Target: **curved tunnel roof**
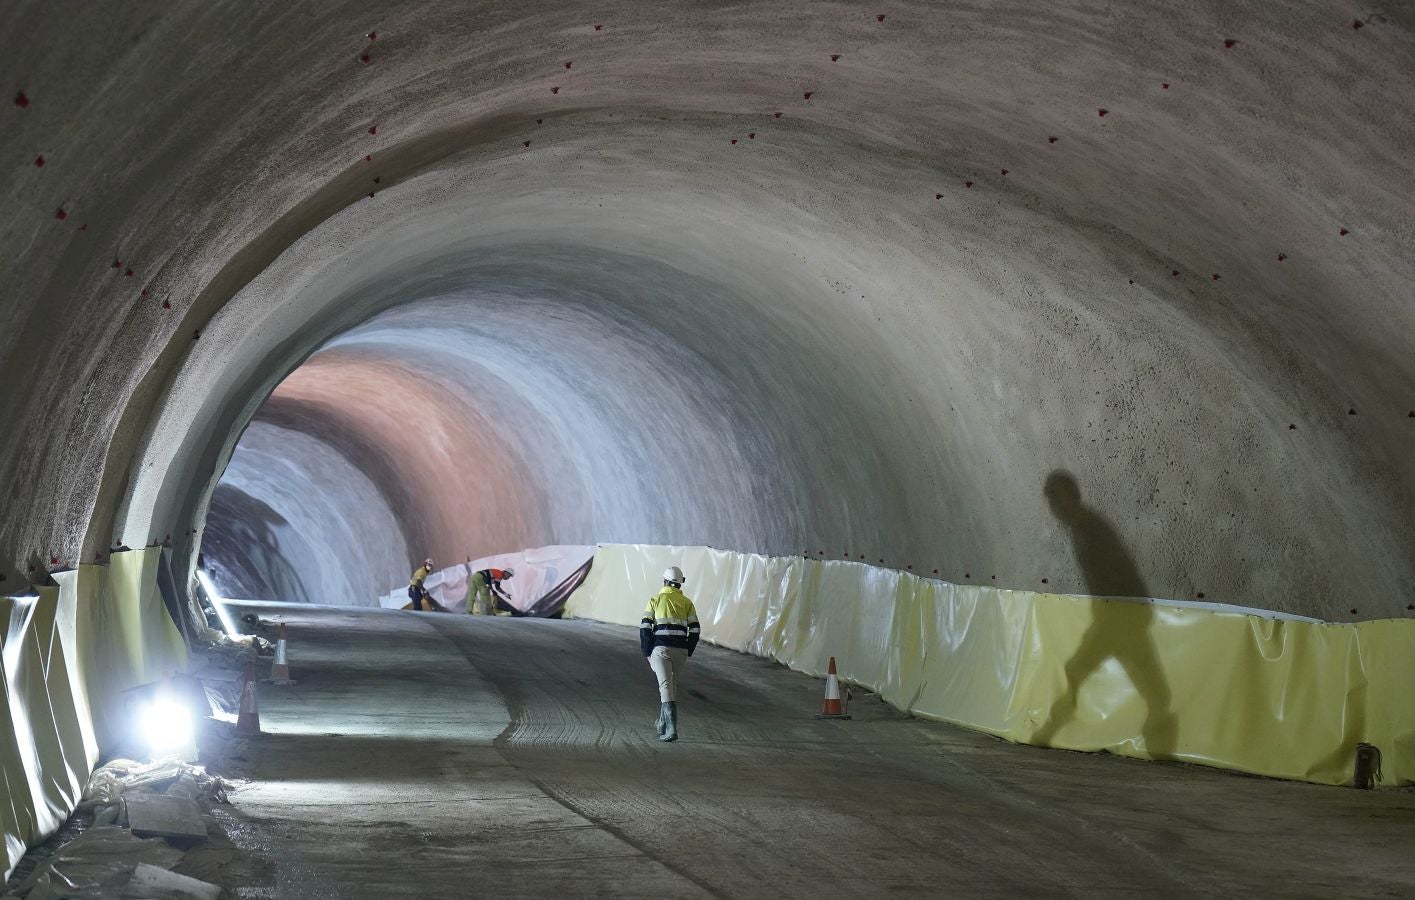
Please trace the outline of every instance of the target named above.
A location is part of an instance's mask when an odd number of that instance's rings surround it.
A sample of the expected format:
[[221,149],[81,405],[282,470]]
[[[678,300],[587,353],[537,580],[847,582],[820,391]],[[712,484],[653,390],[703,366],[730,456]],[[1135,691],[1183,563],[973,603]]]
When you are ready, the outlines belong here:
[[[1333,618],[1404,614],[1415,579],[1415,267],[1409,211],[1415,207],[1415,15],[1320,2],[1131,3],[1121,8],[1066,2],[976,5],[767,3],[681,8],[621,1],[587,14],[568,4],[291,7],[129,5],[100,15],[22,2],[0,33],[0,73],[15,95],[0,111],[5,246],[11,249],[0,337],[0,466],[8,500],[0,538],[10,579],[167,536],[190,553],[212,511],[211,548],[253,547],[274,498],[344,526],[254,572],[288,586],[284,565],[319,556],[357,592],[428,551],[449,559],[542,543],[625,540],[853,558],[1006,587],[1082,592],[1105,586],[1077,557],[1044,487],[1053,472],[1073,477],[1086,510],[1121,536],[1150,595],[1217,599]],[[394,531],[375,553],[341,549]]]

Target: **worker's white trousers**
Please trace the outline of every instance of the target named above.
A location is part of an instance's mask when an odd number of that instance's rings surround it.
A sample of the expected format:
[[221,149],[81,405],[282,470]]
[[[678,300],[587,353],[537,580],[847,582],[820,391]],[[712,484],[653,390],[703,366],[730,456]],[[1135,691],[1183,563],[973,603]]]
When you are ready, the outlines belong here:
[[677,674],[686,664],[689,655],[686,649],[658,646],[653,648],[648,659],[649,664],[657,677],[661,702],[676,702]]

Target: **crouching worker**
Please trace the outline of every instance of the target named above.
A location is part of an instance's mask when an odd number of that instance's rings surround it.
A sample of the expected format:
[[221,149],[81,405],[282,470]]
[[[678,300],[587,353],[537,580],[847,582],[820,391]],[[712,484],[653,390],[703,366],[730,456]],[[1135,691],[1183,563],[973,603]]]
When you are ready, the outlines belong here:
[[700,628],[693,602],[680,589],[686,578],[676,565],[663,573],[663,588],[650,599],[641,623],[641,649],[657,678],[661,703],[657,731],[660,741],[675,741],[678,737],[676,694],[678,676],[696,647],[700,636]]
[[502,585],[503,581],[511,579],[514,575],[514,570],[490,568],[485,570],[480,570],[473,573],[467,603],[467,614],[478,614],[478,607],[481,615],[495,615],[498,599],[510,607],[510,601]]
[[432,600],[424,586],[424,582],[433,569],[433,562],[432,558],[426,558],[420,567],[413,572],[408,588],[408,594],[412,608],[417,611],[424,611],[425,607],[430,609]]

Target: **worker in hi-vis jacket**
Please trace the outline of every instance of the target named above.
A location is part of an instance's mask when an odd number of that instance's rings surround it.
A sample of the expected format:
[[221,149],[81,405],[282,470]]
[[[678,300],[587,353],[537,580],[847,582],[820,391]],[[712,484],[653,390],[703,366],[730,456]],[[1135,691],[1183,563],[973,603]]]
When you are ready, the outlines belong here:
[[650,600],[641,622],[641,649],[657,678],[661,703],[657,731],[660,741],[675,741],[678,737],[676,697],[678,675],[696,648],[700,635],[700,627],[693,602],[680,590],[685,579],[681,570],[674,565],[663,573],[663,587]]
[[509,600],[502,586],[502,581],[512,579],[515,570],[507,569],[491,568],[474,572],[471,577],[467,606],[467,614],[477,614],[477,606],[481,606],[481,615],[496,615],[496,598],[504,599],[509,607]]
[[433,570],[433,562],[432,558],[426,558],[420,567],[415,570],[410,580],[408,594],[413,610],[424,611],[424,599],[430,599],[424,586],[424,581]]

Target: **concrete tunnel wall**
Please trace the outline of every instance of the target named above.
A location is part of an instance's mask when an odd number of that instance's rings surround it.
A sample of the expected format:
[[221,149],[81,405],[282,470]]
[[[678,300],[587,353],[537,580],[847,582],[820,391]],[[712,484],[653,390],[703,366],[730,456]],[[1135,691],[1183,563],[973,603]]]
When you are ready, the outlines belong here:
[[[999,3],[989,5],[770,3],[676,9],[625,1],[585,13],[561,4],[344,4],[329,10],[134,4],[98,15],[33,1],[13,6],[0,37],[0,72],[15,95],[3,108],[3,242],[11,251],[0,338],[0,468],[8,502],[0,538],[10,579],[170,535],[189,554],[213,509],[212,549],[244,546],[274,497],[346,522],[280,546],[263,576],[240,549],[219,552],[230,570],[279,580],[278,567],[313,552],[352,593],[427,549],[447,559],[559,540],[627,540],[858,557],[958,580],[1082,593],[1106,577],[1082,571],[1041,490],[1053,470],[1074,474],[1087,506],[1113,523],[1151,595],[1216,599],[1338,619],[1405,614],[1415,586],[1415,306],[1411,305],[1415,14],[1336,3]],[[240,433],[253,418],[249,450],[284,456],[256,483],[242,462],[216,487]],[[398,428],[399,397],[437,407],[416,425],[447,437],[445,448]],[[366,478],[314,496],[332,452]],[[376,554],[346,546],[374,539],[389,520],[399,527]],[[492,483],[491,516],[468,515]]]

